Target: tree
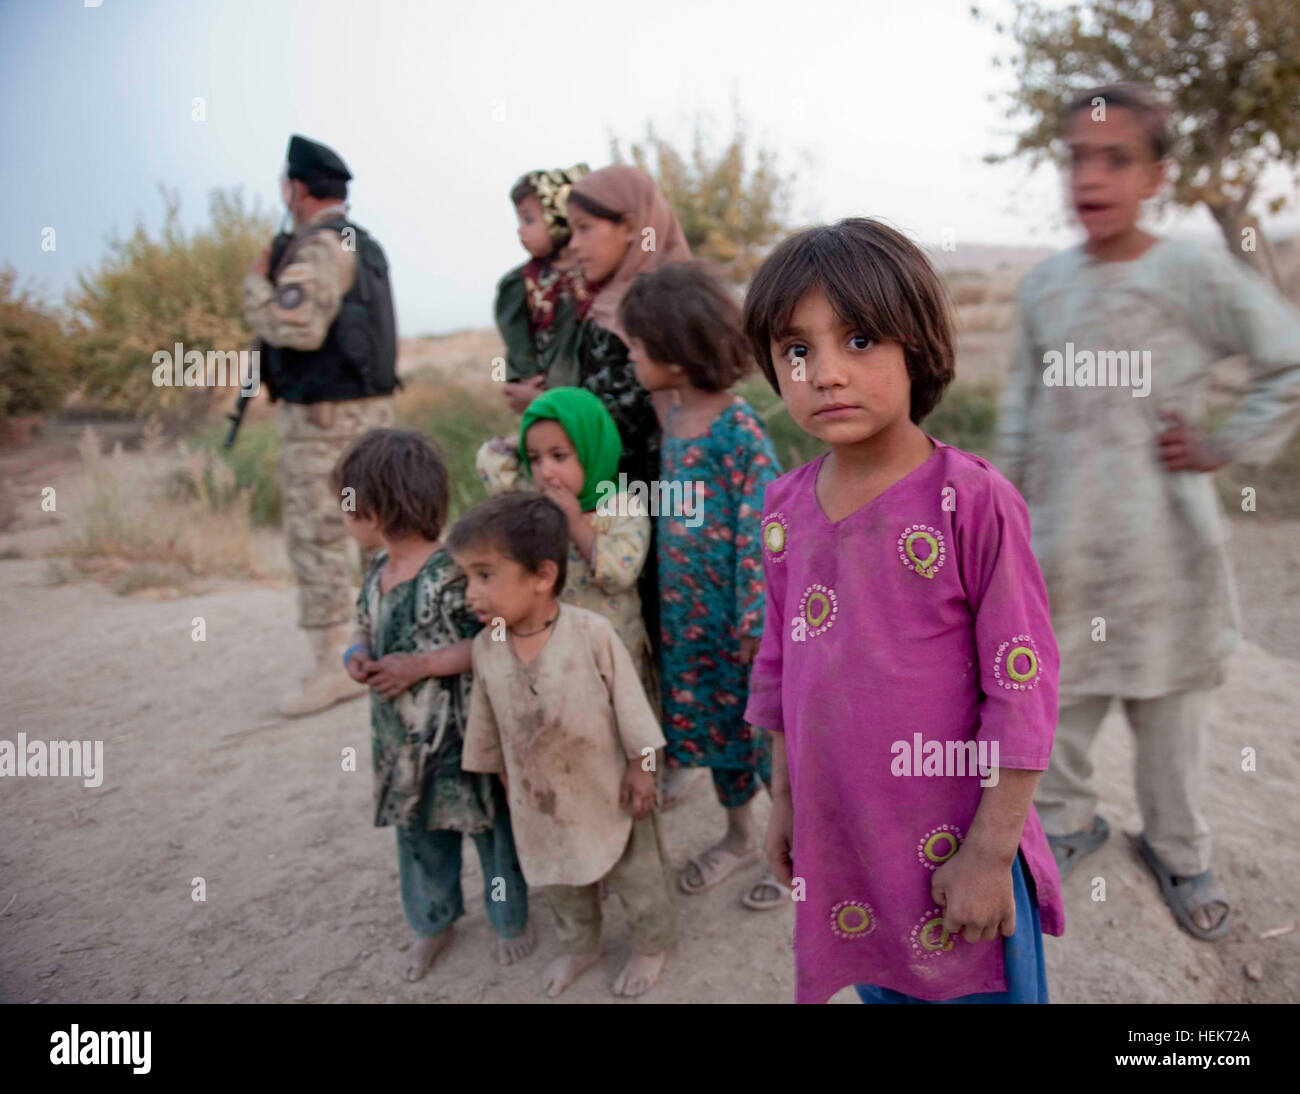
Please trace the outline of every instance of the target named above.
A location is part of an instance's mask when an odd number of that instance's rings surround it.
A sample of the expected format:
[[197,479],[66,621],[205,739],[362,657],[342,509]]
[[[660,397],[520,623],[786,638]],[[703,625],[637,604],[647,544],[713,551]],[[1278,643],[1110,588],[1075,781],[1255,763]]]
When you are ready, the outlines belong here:
[[[1252,210],[1263,170],[1278,162],[1296,174],[1300,156],[1300,11],[1293,0],[1089,0],[1052,10],[1033,0],[1014,0],[1015,17],[1010,27],[995,23],[995,30],[1015,40],[1020,52],[1006,59],[1018,76],[1018,87],[1011,92],[1007,117],[1029,117],[1011,152],[985,157],[994,163],[1025,155],[1034,167],[1059,151],[1061,109],[1069,99],[1093,86],[1124,80],[1146,83],[1164,95],[1172,106],[1174,134],[1171,201],[1182,206],[1206,205],[1233,253],[1277,281],[1277,272]],[[1274,213],[1285,205],[1285,198],[1274,198],[1267,208]],[[977,19],[988,18],[977,6],[971,9]]]
[[159,387],[153,385],[153,354],[161,349],[171,353],[179,341],[188,350],[236,351],[247,348],[252,336],[243,318],[242,279],[248,267],[269,241],[275,227],[271,218],[259,210],[246,211],[239,191],[214,190],[209,198],[210,226],[188,234],[179,221],[179,198],[163,186],[164,222],[160,237],[154,240],[139,223],[129,238],[110,240],[108,256],[97,271],[79,277],[80,290],[69,295],[69,304],[78,319],[78,370],[86,398],[111,407],[170,411],[193,415],[203,412],[212,398],[232,398],[230,389]]
[[[650,173],[676,213],[694,256],[717,262],[735,283],[746,283],[770,247],[787,233],[793,178],[779,173],[776,154],[762,149],[749,161],[746,127],[738,112],[734,117],[732,137],[716,155],[705,135],[702,119],[697,116],[689,155],[683,154],[656,133],[652,124],[647,124],[645,140],[629,144],[630,162]],[[618,138],[611,138],[611,157],[614,163],[626,163]]]
[[6,267],[0,270],[0,419],[46,413],[58,409],[71,383],[72,351],[59,314],[36,301],[25,291],[18,291],[16,270]]

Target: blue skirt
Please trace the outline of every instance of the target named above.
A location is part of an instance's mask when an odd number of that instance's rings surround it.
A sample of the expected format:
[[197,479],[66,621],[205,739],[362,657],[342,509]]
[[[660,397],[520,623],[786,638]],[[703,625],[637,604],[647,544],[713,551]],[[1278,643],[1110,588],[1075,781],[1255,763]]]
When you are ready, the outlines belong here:
[[1005,971],[1008,988],[1005,992],[975,993],[940,1001],[923,1000],[890,989],[867,985],[854,985],[863,1003],[876,1004],[918,1004],[931,1003],[962,1004],[1045,1004],[1049,1002],[1043,955],[1041,927],[1037,901],[1031,877],[1018,852],[1012,867],[1016,920],[1016,929],[1011,937],[1003,939]]

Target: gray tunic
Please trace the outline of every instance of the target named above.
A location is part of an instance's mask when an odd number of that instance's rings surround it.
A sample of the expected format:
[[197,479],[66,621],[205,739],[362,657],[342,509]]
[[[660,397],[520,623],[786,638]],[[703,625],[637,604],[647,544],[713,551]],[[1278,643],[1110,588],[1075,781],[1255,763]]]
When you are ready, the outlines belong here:
[[[1228,253],[1180,240],[1162,240],[1132,262],[1095,262],[1080,246],[1036,265],[1020,286],[1016,360],[1005,385],[999,420],[1000,466],[1027,499],[1034,547],[1047,583],[1060,655],[1062,704],[1095,694],[1148,698],[1217,684],[1239,628],[1235,594],[1225,549],[1227,529],[1210,474],[1167,471],[1157,453],[1162,411],[1178,411],[1190,425],[1203,422],[1211,364],[1229,355],[1248,354],[1252,386],[1238,410],[1210,439],[1232,463],[1263,464],[1280,452],[1300,416],[1300,314],[1273,289]],[[1058,368],[1052,350],[1079,365],[1092,353],[1129,350],[1129,387],[1113,356],[1100,370]]]

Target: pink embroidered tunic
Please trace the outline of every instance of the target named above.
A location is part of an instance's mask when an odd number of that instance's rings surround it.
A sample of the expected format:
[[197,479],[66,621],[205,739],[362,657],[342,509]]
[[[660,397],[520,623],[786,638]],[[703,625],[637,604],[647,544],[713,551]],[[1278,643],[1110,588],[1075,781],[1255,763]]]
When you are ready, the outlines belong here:
[[[946,936],[931,891],[932,872],[954,854],[969,831],[983,791],[979,762],[995,768],[1043,770],[1049,761],[1057,711],[1057,655],[1044,583],[1033,555],[1026,506],[1012,486],[986,461],[937,441],[928,460],[872,501],[835,523],[825,517],[814,491],[823,457],[775,480],[766,490],[763,521],[766,621],[750,682],[747,722],[785,735],[793,803],[793,874],[804,881],[804,899],[795,903],[796,1002],[822,1002],[852,983],[873,984],[932,1001],[1006,989],[1001,938],[976,944]],[[1035,883],[1044,933],[1061,934],[1065,923],[1058,874],[1037,815],[1032,807],[1019,846]]]

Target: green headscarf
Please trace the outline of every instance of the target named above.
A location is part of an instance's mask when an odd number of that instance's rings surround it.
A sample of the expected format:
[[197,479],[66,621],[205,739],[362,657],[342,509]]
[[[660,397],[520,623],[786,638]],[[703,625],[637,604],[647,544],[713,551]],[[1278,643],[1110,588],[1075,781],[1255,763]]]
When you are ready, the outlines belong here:
[[616,485],[619,460],[622,454],[622,444],[615,423],[599,398],[587,390],[574,387],[556,387],[544,391],[531,402],[523,413],[520,431],[519,451],[521,464],[525,471],[531,471],[524,440],[529,427],[539,420],[555,420],[570,438],[584,472],[584,480],[579,502],[583,511],[595,510],[600,496],[600,484],[607,481]]

